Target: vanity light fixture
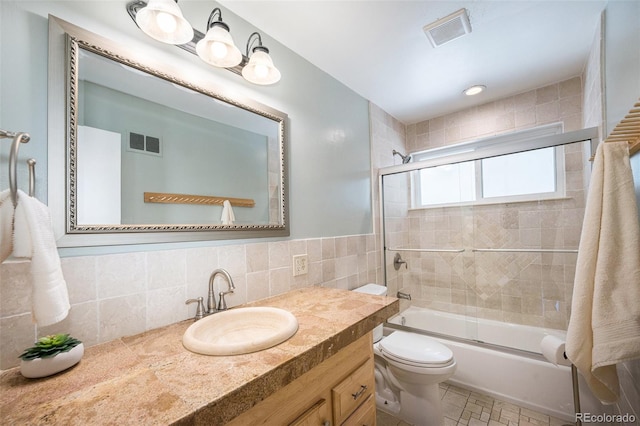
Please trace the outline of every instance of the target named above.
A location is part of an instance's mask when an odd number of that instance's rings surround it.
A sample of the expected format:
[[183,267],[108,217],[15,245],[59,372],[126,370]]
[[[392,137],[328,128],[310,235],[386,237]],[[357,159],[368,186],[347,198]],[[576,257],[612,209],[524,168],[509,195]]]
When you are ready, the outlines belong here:
[[180,8],[175,0],[149,0],[148,4],[139,10],[135,17],[135,22],[144,33],[157,40],[169,44],[183,44],[188,42],[193,39],[194,34],[193,29],[189,23],[183,16]]
[[[250,36],[247,42],[246,52],[246,56],[250,58],[248,63],[242,70],[242,75],[246,80],[255,84],[263,85],[267,85],[275,83],[280,80],[281,75],[278,69],[273,65],[273,61],[269,55],[269,50],[262,43],[261,37],[258,32],[254,32]],[[252,45],[257,42],[258,44],[251,49],[251,55],[249,52]]]
[[[242,76],[248,81],[255,84],[266,85],[274,84],[280,80],[281,76],[279,71],[274,65],[267,48],[263,46],[260,34],[256,31],[250,35],[247,43],[245,55],[236,47],[229,32],[229,26],[223,22],[220,8],[215,8],[211,13],[207,22],[207,30],[206,35],[192,28],[183,16],[177,4],[177,0],[148,0],[148,3],[141,0],[135,0],[128,3],[126,7],[130,16],[142,31],[156,40],[175,45],[199,57],[210,65],[223,68]],[[188,27],[190,33],[186,34],[183,23]],[[172,33],[173,28],[179,35]]]
[[[214,66],[226,68],[235,66],[241,63],[243,58],[241,52],[235,45],[229,31],[229,26],[222,21],[221,9],[215,8],[210,15],[207,24],[207,32],[204,38],[197,42],[196,47],[197,55],[204,61]],[[218,19],[212,22],[217,12]]]
[[468,96],[471,96],[479,94],[485,90],[487,86],[481,85],[474,85],[464,90],[463,93]]

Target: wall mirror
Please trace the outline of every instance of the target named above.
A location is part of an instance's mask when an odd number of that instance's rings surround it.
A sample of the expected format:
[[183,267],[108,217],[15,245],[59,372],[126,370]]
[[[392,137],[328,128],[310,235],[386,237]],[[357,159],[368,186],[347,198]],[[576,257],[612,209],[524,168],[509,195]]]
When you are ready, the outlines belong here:
[[[284,236],[289,235],[286,171],[286,114],[251,100],[241,98],[211,85],[201,69],[181,62],[179,69],[121,46],[57,18],[49,16],[49,202],[58,245],[62,247]],[[229,217],[226,204],[230,204],[233,215]]]

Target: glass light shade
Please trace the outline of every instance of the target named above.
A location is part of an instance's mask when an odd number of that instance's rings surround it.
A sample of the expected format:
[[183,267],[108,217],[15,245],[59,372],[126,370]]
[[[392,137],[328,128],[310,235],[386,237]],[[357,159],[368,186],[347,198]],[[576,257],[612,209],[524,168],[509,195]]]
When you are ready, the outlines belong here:
[[242,54],[235,45],[229,32],[221,26],[214,24],[207,32],[204,38],[196,44],[196,51],[199,57],[204,61],[213,66],[226,68],[233,67],[241,63],[242,59]]
[[280,80],[281,76],[280,72],[273,64],[273,62],[269,54],[261,50],[255,50],[251,56],[247,65],[243,67],[242,74],[246,80],[255,84],[264,85],[274,84]]
[[189,23],[183,16],[181,11],[175,0],[149,0],[148,4],[137,12],[135,20],[141,30],[151,37],[159,41],[170,44],[185,44],[192,40],[194,35],[193,29]]

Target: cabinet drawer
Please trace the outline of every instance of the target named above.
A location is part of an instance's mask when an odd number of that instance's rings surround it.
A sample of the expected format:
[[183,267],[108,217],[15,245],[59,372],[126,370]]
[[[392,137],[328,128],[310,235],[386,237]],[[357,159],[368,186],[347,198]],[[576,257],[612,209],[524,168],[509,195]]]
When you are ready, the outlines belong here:
[[304,413],[290,424],[289,426],[317,426],[322,425],[329,424],[330,414],[328,405],[326,399],[321,399]]
[[341,425],[344,426],[376,426],[376,408],[374,395],[370,395],[364,403]]
[[374,376],[374,363],[373,358],[370,358],[359,367],[350,375],[332,389],[332,398],[334,421],[335,425],[340,425],[348,417],[371,395],[374,393],[374,387],[375,383]]

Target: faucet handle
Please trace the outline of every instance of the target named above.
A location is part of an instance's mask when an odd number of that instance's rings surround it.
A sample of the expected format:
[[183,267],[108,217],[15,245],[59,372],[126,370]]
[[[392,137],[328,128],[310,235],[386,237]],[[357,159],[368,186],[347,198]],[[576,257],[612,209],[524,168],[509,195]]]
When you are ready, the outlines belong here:
[[188,299],[185,303],[185,304],[198,303],[197,307],[196,312],[194,319],[194,321],[201,320],[204,316],[204,312],[203,297],[199,297],[196,299]]
[[217,309],[219,311],[227,310],[227,306],[225,298],[225,295],[234,293],[233,289],[228,291],[219,293],[219,299]]

